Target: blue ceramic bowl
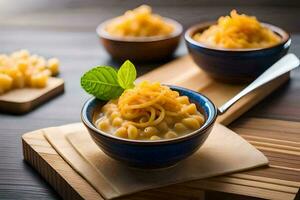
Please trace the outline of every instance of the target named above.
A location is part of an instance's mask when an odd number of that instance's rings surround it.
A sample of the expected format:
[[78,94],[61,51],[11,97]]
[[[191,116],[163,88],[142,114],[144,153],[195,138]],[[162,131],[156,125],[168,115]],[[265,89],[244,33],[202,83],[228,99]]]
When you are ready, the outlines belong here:
[[94,111],[100,108],[107,103],[94,98],[89,99],[84,105],[81,114],[81,118],[84,124],[87,128],[91,136],[95,142],[108,156],[129,166],[140,168],[157,168],[168,167],[173,165],[193,154],[204,143],[208,136],[217,117],[217,110],[214,104],[206,97],[192,90],[174,86],[170,86],[171,89],[177,91],[182,95],[188,96],[191,102],[195,103],[198,109],[205,117],[205,124],[199,129],[186,135],[173,139],[169,139],[153,141],[147,140],[133,140],[120,138],[104,132],[96,128],[93,122]]
[[277,45],[266,48],[250,49],[225,49],[210,47],[196,41],[192,37],[197,33],[201,32],[217,22],[209,22],[195,25],[188,29],[185,33],[185,41],[189,51],[195,63],[207,73],[207,74],[216,79],[224,82],[237,83],[249,82],[253,80],[257,77],[273,64],[287,53],[291,43],[290,35],[278,27],[265,23],[261,23],[265,26],[281,37],[281,42]]

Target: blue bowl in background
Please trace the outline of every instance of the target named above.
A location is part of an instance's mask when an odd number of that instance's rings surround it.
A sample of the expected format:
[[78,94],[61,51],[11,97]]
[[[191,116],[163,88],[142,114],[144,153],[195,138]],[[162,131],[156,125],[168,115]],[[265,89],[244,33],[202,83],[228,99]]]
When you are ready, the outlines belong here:
[[112,158],[125,164],[132,167],[148,169],[167,167],[171,166],[188,157],[200,148],[207,138],[212,128],[218,113],[214,104],[206,97],[194,91],[176,86],[170,86],[171,89],[177,91],[182,95],[188,96],[191,102],[195,103],[199,111],[205,116],[205,124],[197,130],[185,135],[172,139],[167,139],[154,141],[150,140],[133,140],[120,138],[97,129],[93,122],[93,117],[96,110],[101,109],[107,102],[92,98],[86,101],[82,109],[81,116],[82,121],[87,128],[92,138],[95,142],[102,150],[105,153]]
[[268,28],[281,37],[281,42],[273,46],[267,48],[247,49],[224,49],[211,47],[196,41],[192,37],[197,33],[201,33],[212,25],[217,23],[215,22],[208,22],[195,25],[189,28],[185,33],[184,37],[188,50],[194,61],[194,62],[210,76],[215,79],[223,82],[234,83],[243,83],[252,81],[283,56],[286,55],[291,44],[291,40],[289,34],[280,28],[270,24],[262,23],[263,26]]

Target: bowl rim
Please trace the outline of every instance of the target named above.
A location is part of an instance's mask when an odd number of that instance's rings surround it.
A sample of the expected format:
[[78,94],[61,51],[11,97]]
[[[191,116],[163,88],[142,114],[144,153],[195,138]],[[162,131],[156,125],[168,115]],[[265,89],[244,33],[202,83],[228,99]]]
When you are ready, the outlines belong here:
[[202,134],[215,122],[218,115],[218,113],[217,109],[215,105],[209,98],[202,94],[198,92],[185,88],[177,86],[170,86],[171,89],[188,91],[198,95],[199,96],[205,100],[205,102],[209,104],[208,107],[211,107],[212,117],[211,115],[210,121],[206,121],[199,129],[193,131],[193,132],[180,136],[176,138],[159,140],[137,140],[121,138],[105,132],[98,129],[95,126],[92,122],[88,120],[87,113],[87,109],[93,101],[98,99],[94,97],[89,98],[84,104],[81,111],[81,120],[88,129],[90,129],[96,133],[100,135],[110,139],[114,139],[116,142],[120,142],[129,144],[140,145],[150,145],[167,144],[180,142],[194,137],[200,134]]
[[184,34],[184,38],[186,42],[201,48],[209,49],[209,50],[221,52],[236,53],[246,53],[259,51],[272,49],[278,47],[282,45],[286,46],[290,46],[291,42],[291,39],[290,34],[281,28],[277,26],[270,24],[271,23],[260,22],[264,27],[268,28],[282,38],[281,42],[272,46],[259,48],[250,48],[240,49],[226,48],[214,47],[207,45],[204,44],[193,39],[192,36],[193,35],[200,29],[206,29],[210,26],[217,23],[217,21],[208,21],[210,22],[205,22],[196,24],[187,29],[185,33]]
[[108,33],[105,29],[106,25],[116,18],[112,18],[105,21],[99,24],[96,29],[96,32],[99,37],[102,38],[114,41],[125,42],[136,42],[140,43],[145,42],[152,42],[165,40],[177,37],[181,35],[183,31],[183,27],[180,23],[173,19],[165,17],[162,17],[164,21],[173,25],[174,27],[174,29],[172,33],[168,35],[163,36],[159,36],[139,37],[135,37],[125,36],[127,37],[114,36]]

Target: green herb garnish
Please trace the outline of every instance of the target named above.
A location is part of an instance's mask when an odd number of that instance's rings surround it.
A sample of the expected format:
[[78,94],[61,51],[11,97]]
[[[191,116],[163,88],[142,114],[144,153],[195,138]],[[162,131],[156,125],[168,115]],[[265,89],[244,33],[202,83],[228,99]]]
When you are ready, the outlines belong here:
[[108,66],[98,66],[86,72],[81,78],[81,85],[84,90],[88,93],[94,96],[99,99],[103,100],[107,100],[114,99],[118,97],[122,94],[124,90],[134,87],[134,82],[136,78],[136,70],[134,65],[128,60],[123,63],[118,72],[112,67]]
[[118,71],[117,75],[118,77],[118,82],[120,86],[124,89],[133,88],[134,86],[134,84],[133,84],[136,78],[137,73],[136,72],[135,66],[128,60],[124,62]]

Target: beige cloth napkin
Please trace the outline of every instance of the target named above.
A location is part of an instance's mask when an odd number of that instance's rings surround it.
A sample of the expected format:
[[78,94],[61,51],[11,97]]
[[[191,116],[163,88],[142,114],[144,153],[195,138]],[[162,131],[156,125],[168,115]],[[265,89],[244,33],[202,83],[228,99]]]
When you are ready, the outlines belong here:
[[199,179],[248,169],[268,164],[267,158],[259,151],[238,135],[220,124],[216,124],[207,140],[201,148],[192,156],[173,167],[159,170],[140,170],[127,167],[111,159],[102,152],[93,141],[85,129],[81,124],[74,124],[60,127],[44,129],[44,135],[57,152],[106,199],[110,199],[140,191],[159,187],[181,182]]

